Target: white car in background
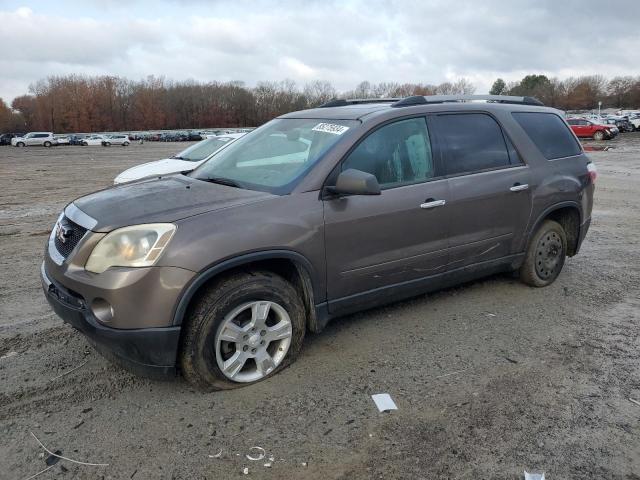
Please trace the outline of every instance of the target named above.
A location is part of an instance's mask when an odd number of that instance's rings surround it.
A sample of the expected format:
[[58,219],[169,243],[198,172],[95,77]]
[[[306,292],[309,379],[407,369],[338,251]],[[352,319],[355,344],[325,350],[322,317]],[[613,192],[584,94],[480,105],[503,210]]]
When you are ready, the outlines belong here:
[[170,158],[146,163],[128,169],[119,174],[114,180],[114,184],[119,184],[133,181],[148,177],[160,175],[164,175],[186,171],[190,171],[206,161],[216,152],[230,144],[237,139],[247,134],[245,133],[236,133],[232,134],[225,134],[205,139],[189,147],[183,151]]
[[84,146],[102,146],[104,141],[106,140],[106,136],[102,135],[90,135],[82,140],[81,144]]
[[117,145],[128,146],[130,143],[129,136],[126,134],[113,134],[105,136],[103,143],[104,146]]
[[41,146],[50,147],[57,144],[52,132],[31,132],[21,137],[15,137],[11,139],[12,146],[20,147],[31,146]]

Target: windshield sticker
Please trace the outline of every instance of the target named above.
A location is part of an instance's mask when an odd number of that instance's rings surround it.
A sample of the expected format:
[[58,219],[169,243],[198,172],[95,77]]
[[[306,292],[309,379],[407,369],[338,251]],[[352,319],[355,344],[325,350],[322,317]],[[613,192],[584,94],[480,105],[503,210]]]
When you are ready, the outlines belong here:
[[322,132],[329,133],[337,135],[341,135],[349,129],[349,127],[335,124],[325,123],[320,123],[313,128],[312,127],[312,131]]

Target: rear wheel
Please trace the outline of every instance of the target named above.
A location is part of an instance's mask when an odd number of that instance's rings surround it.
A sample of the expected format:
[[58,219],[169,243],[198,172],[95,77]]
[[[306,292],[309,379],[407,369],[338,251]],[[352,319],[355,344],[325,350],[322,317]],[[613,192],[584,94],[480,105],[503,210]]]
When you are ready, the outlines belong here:
[[596,131],[593,136],[593,139],[596,140],[600,141],[604,139],[604,133],[601,131]]
[[185,323],[180,354],[180,363],[183,374],[190,383],[203,390],[215,390],[235,388],[262,380],[278,372],[294,361],[302,346],[305,332],[305,310],[297,290],[281,277],[269,272],[236,273],[215,284],[198,300]]
[[519,274],[521,280],[528,285],[536,287],[543,287],[553,283],[558,276],[563,267],[566,257],[567,245],[566,234],[562,226],[557,222],[550,220],[545,220],[531,239],[527,250],[524,262],[520,269]]
[[122,145],[126,147],[126,146],[130,145],[128,144],[130,143],[125,141]]
[[47,148],[51,147],[52,143],[51,145],[51,142],[47,141],[44,142],[44,147],[48,147]]

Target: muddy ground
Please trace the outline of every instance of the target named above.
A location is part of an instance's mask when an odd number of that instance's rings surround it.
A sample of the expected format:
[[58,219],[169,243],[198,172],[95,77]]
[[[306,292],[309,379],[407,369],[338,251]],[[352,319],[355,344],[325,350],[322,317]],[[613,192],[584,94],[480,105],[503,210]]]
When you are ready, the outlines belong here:
[[[233,391],[199,394],[181,380],[161,382],[138,378],[110,364],[90,348],[84,338],[52,315],[41,293],[38,272],[46,237],[61,208],[74,197],[108,186],[119,171],[140,162],[161,158],[185,146],[176,144],[151,144],[114,147],[0,148],[0,479],[24,479],[46,468],[43,453],[30,431],[50,449],[77,460],[109,466],[83,466],[63,460],[37,478],[184,479],[268,478],[369,479],[519,479],[525,470],[546,471],[546,479],[640,479],[640,405],[628,399],[640,400],[640,134],[627,134],[605,144],[614,149],[590,153],[599,168],[593,224],[579,256],[569,259],[558,281],[546,289],[532,289],[505,274],[335,321],[321,334],[308,336],[301,356],[295,364],[267,382]],[[379,414],[369,395],[388,391],[400,409]],[[244,458],[252,446],[260,446],[274,459],[269,466]]]

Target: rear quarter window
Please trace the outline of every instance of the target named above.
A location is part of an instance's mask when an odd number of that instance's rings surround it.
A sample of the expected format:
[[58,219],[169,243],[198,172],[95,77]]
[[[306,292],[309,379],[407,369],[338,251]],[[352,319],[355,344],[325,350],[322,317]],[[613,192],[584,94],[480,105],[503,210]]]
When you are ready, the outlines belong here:
[[573,156],[581,154],[581,149],[579,144],[570,130],[561,118],[557,115],[552,113],[532,112],[512,112],[513,117],[526,133],[547,160],[551,160],[560,158]]

